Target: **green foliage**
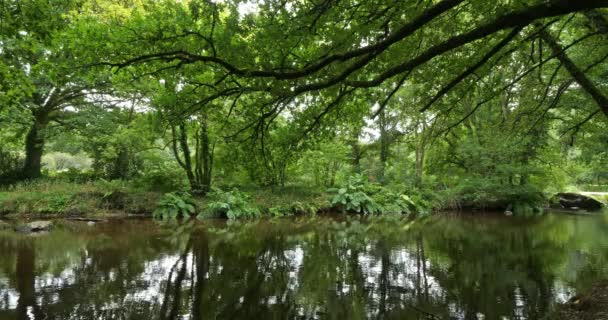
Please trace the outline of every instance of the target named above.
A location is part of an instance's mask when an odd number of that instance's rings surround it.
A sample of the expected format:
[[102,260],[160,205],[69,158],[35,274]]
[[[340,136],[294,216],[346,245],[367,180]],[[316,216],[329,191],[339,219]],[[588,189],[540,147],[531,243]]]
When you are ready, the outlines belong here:
[[52,172],[50,175],[53,179],[66,181],[72,183],[81,184],[93,181],[98,178],[93,171],[87,170],[82,170],[74,168],[70,168],[59,172]]
[[49,152],[43,156],[42,160],[44,164],[45,169],[54,172],[61,172],[69,170],[73,170],[88,171],[91,169],[91,159],[87,155],[83,153],[75,154],[71,154],[63,152]]
[[225,217],[229,219],[254,218],[260,216],[260,210],[255,206],[252,203],[249,195],[236,189],[229,191],[225,191],[215,188],[208,195],[209,201],[202,215],[207,216]]
[[339,141],[331,141],[320,144],[316,149],[303,152],[302,156],[298,163],[298,172],[300,180],[311,185],[333,187],[336,183],[341,184],[345,178],[343,175],[347,172],[348,166],[345,166],[348,160],[349,150],[346,145]]
[[370,183],[360,175],[355,175],[350,177],[348,183],[339,188],[329,190],[335,193],[331,200],[331,204],[344,211],[361,213],[366,214],[406,214],[425,215],[430,213],[433,208],[431,197],[415,189],[407,190],[401,186],[395,186],[391,188],[375,184]]
[[[607,121],[582,87],[570,83],[573,78],[549,50],[536,50],[542,41],[525,36],[538,31],[532,20],[503,48],[495,47],[510,31],[490,27],[498,20],[493,13],[542,18],[543,10],[527,15],[528,3],[472,1],[464,8],[443,7],[447,12],[463,11],[448,22],[428,16],[409,36],[393,34],[403,21],[415,21],[437,2],[427,1],[424,5],[391,1],[378,6],[372,2],[328,6],[319,11],[314,2],[301,1],[287,7],[275,1],[257,5],[249,14],[241,13],[243,1],[114,1],[26,1],[11,1],[0,14],[0,142],[0,185],[39,176],[38,165],[23,171],[26,154],[43,147],[43,176],[80,184],[102,179],[122,181],[112,185],[103,180],[93,183],[106,196],[137,189],[148,192],[174,192],[188,188],[206,193],[210,184],[256,188],[250,201],[244,194],[212,194],[211,212],[229,217],[254,216],[255,207],[276,216],[324,211],[327,202],[322,192],[303,195],[286,191],[334,187],[331,204],[340,210],[364,213],[426,213],[435,208],[511,208],[520,212],[534,212],[544,201],[541,193],[562,191],[568,186],[581,190],[606,190],[608,180]],[[588,47],[600,43],[596,23],[585,14],[557,18],[556,22],[545,30],[563,44],[571,43],[567,53],[591,83],[603,84],[605,45],[589,52]],[[474,68],[475,76],[455,77],[471,67],[480,53],[500,48],[489,62]],[[370,59],[360,59],[365,50],[357,51],[363,42],[376,49]],[[453,36],[473,30],[471,42],[461,43]],[[461,79],[440,96],[432,97],[452,79]],[[67,210],[60,201],[47,207],[51,210]],[[491,33],[475,32],[488,25]],[[472,39],[483,33],[484,41]],[[427,106],[431,112],[417,112]]]
[[271,207],[267,210],[271,217],[279,217],[297,215],[304,215],[315,216],[319,208],[313,204],[309,203],[297,202],[292,203],[294,204],[287,205],[283,205]]
[[183,192],[170,192],[172,193],[167,193],[158,201],[157,207],[153,213],[153,217],[159,219],[170,219],[177,218],[181,217],[186,218],[195,213],[195,204],[193,199],[191,195],[187,193]]
[[154,165],[149,167],[133,180],[134,187],[144,190],[163,192],[169,192],[183,190],[187,187],[183,171],[175,166],[168,164],[164,165]]
[[382,189],[371,197],[381,206],[382,213],[391,213],[408,214],[425,215],[431,212],[432,207],[429,202],[425,200],[422,196],[417,193],[413,192],[409,195],[404,193],[395,192],[387,188]]
[[508,191],[504,196],[513,208],[513,214],[521,216],[529,216],[542,214],[545,206],[547,205],[548,201],[547,197],[541,192],[535,188],[530,186],[521,186],[518,188],[514,188]]
[[382,210],[381,206],[376,203],[367,193],[372,187],[361,175],[354,175],[349,178],[346,184],[338,188],[331,189],[328,191],[335,193],[331,200],[331,204],[339,208],[343,211],[353,212],[365,214],[371,214],[380,213]]
[[[0,180],[4,177],[15,174],[19,170],[20,170],[23,164],[23,160],[17,152],[11,151],[6,149],[2,146],[0,146]],[[1,180],[0,184],[2,184]]]
[[473,208],[489,210],[500,210],[511,209],[515,214],[528,215],[540,213],[547,202],[546,196],[542,193],[540,189],[532,185],[505,185],[494,179],[472,178],[467,178],[462,181],[453,188],[445,191],[441,193],[443,207],[452,209],[463,208],[468,209]]

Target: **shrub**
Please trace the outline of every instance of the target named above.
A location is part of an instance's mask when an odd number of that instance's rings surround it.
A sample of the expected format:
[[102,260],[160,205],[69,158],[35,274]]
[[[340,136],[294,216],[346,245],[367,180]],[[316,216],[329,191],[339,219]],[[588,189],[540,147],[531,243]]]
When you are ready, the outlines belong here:
[[543,206],[548,203],[546,198],[539,188],[531,184],[523,185],[519,185],[505,184],[493,179],[479,178],[467,178],[460,182],[450,190],[444,192],[444,207],[459,208],[467,208],[491,210],[512,210],[514,214],[519,214],[528,215],[541,212]]
[[82,170],[74,168],[69,168],[69,169],[53,173],[52,176],[54,179],[61,180],[74,183],[85,183],[94,181],[96,177],[93,171],[87,170]]
[[519,186],[506,192],[505,193],[505,197],[512,207],[514,214],[523,216],[527,216],[539,214],[543,212],[543,208],[548,201],[542,192],[530,186]]
[[268,209],[269,214],[273,217],[278,217],[294,215],[315,215],[319,209],[314,205],[309,203],[295,202],[291,205],[283,205],[272,207]]
[[207,204],[207,209],[202,213],[205,215],[224,217],[229,219],[250,218],[254,218],[260,216],[260,210],[251,203],[251,199],[249,195],[234,189],[231,191],[223,191],[215,188],[207,195],[211,201]]
[[270,207],[268,210],[268,213],[273,217],[280,217],[292,215],[291,208],[290,208],[287,206],[278,206],[274,207]]
[[153,213],[154,218],[166,219],[167,218],[188,217],[195,212],[195,204],[193,199],[190,194],[183,192],[172,192],[164,195],[160,200],[157,205],[156,209]]
[[18,175],[23,165],[23,159],[18,153],[7,150],[4,150],[0,145],[0,185],[8,185],[14,182],[18,181]]
[[367,186],[367,181],[363,179],[360,175],[356,175],[349,178],[348,182],[340,188],[335,188],[328,190],[331,192],[336,193],[331,200],[331,204],[339,208],[343,211],[354,212],[368,214],[380,213],[382,210],[381,206],[376,203],[366,192],[371,186]]
[[381,207],[382,213],[392,213],[409,214],[413,213],[420,214],[426,214],[430,212],[430,206],[428,202],[423,199],[419,194],[413,194],[412,196],[402,193],[394,192],[388,189],[382,189],[381,191],[373,195],[372,197]]
[[140,174],[133,182],[134,186],[140,189],[149,191],[170,192],[178,190],[183,190],[187,188],[187,184],[182,170],[173,166],[155,166]]
[[296,215],[300,214],[315,215],[319,209],[318,207],[313,204],[309,203],[295,202],[291,207],[291,211]]

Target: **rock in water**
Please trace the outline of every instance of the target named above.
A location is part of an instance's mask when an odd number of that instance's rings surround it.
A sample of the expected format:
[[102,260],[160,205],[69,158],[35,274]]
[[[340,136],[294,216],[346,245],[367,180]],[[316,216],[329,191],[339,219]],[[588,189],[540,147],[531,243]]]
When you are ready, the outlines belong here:
[[589,211],[593,211],[601,209],[603,206],[603,204],[597,200],[587,196],[575,193],[558,193],[554,198],[554,202],[558,203],[563,208],[578,210],[579,209],[583,209]]
[[17,226],[15,230],[19,232],[26,233],[38,232],[43,231],[47,231],[51,229],[52,227],[52,221],[34,221],[28,223]]

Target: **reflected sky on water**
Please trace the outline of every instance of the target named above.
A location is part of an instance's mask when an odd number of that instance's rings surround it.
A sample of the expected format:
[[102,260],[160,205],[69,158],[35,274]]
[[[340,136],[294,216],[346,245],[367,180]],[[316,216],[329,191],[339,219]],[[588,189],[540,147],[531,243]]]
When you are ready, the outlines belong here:
[[168,223],[161,224],[148,220],[118,220],[91,226],[78,222],[62,222],[50,233],[34,237],[0,231],[0,319],[459,319],[541,319],[549,314],[557,303],[564,302],[579,290],[608,275],[608,218],[604,215],[580,217],[549,214],[540,218],[520,219],[497,216],[434,216],[413,221],[396,217],[364,219],[301,218],[226,224],[222,221],[206,221],[186,224]]

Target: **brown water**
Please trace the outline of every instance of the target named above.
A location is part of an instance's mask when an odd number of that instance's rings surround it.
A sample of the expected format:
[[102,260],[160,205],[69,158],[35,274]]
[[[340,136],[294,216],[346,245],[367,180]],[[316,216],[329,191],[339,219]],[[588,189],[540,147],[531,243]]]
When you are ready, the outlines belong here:
[[85,223],[65,222],[47,234],[32,237],[0,231],[0,319],[385,319],[546,319],[553,308],[596,280],[608,277],[608,217],[604,215],[589,217],[548,215],[543,217],[523,220],[503,217],[439,216],[413,221],[394,219],[350,220],[338,221],[327,218],[262,221],[230,225],[218,221],[179,225],[168,223],[163,225],[147,220],[123,220],[89,226]]

